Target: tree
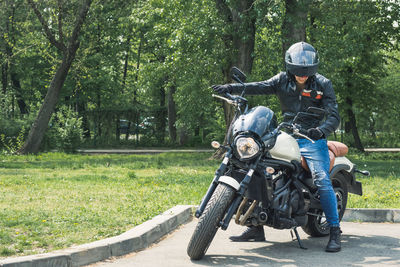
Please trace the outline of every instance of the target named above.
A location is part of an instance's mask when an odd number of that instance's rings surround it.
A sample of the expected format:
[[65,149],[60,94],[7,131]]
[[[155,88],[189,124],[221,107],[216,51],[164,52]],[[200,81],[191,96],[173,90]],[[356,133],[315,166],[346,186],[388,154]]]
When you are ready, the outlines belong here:
[[312,0],[285,0],[285,14],[282,29],[283,35],[282,52],[283,56],[286,50],[294,43],[307,40],[306,30],[309,25],[308,18],[309,10]]
[[[136,138],[145,144],[160,145],[167,143],[182,143],[198,144],[213,139],[222,140],[233,115],[227,106],[223,110],[221,101],[213,99],[210,85],[231,82],[229,72],[232,66],[239,66],[248,76],[248,81],[267,79],[284,69],[283,54],[292,43],[303,40],[310,42],[319,50],[321,61],[319,72],[332,80],[338,100],[340,112],[354,145],[360,146],[363,135],[377,132],[378,127],[389,128],[382,118],[395,109],[394,98],[386,93],[393,84],[387,75],[389,69],[386,62],[397,48],[395,21],[399,18],[399,4],[394,1],[350,1],[288,0],[282,1],[260,0],[201,0],[97,1],[90,5],[89,19],[84,23],[85,31],[79,28],[76,42],[80,47],[73,53],[68,51],[76,24],[81,1],[51,0],[47,1],[29,0],[26,6],[23,0],[3,0],[1,4],[0,37],[1,78],[2,112],[8,120],[23,118],[25,130],[39,110],[38,103],[43,103],[26,143],[26,151],[38,151],[27,143],[40,145],[40,133],[46,130],[52,111],[66,106],[77,111],[82,120],[87,141],[108,144],[119,142],[119,119],[127,120],[133,126],[145,121],[147,128],[132,127],[131,131],[136,131]],[[266,105],[279,113],[279,102],[274,96],[256,97],[249,96],[250,105]],[[30,114],[24,115],[23,101]],[[387,99],[387,105],[380,104],[379,99]],[[51,132],[44,137],[46,144]],[[387,89],[378,91],[378,85]],[[19,132],[17,126],[13,133]]]
[[[254,59],[253,56],[255,42],[256,24],[255,26],[257,15],[254,8],[255,0],[238,0],[230,2],[223,0],[215,0],[216,6],[219,14],[223,20],[226,26],[223,38],[226,49],[231,52],[227,56],[226,62],[222,69],[225,79],[225,83],[231,82],[230,72],[231,66],[236,66],[246,73],[251,74]],[[234,111],[230,105],[224,102],[224,110],[226,126],[227,130],[233,118]]]
[[[16,98],[20,113],[23,115],[28,113],[28,107],[23,97],[20,79],[14,57],[16,42],[17,38],[19,37],[17,31],[17,20],[21,18],[21,15],[24,10],[21,1],[14,0],[5,1],[3,0],[2,13],[1,17],[5,19],[0,23],[4,23],[1,28],[2,41],[0,42],[2,50],[0,59],[2,59],[1,70],[2,76],[3,110],[4,108],[6,95],[9,88],[9,84],[11,84],[12,93]],[[11,110],[12,114],[14,114],[14,109]]]
[[58,27],[57,38],[47,20],[43,17],[42,13],[36,3],[32,0],[28,0],[28,2],[38,18],[42,26],[44,32],[49,41],[62,55],[62,60],[56,71],[50,84],[45,98],[36,119],[31,128],[26,141],[23,146],[18,152],[22,154],[33,153],[37,153],[46,130],[52,114],[59,99],[59,96],[71,65],[75,57],[76,52],[79,47],[79,37],[81,29],[90,7],[92,0],[85,0],[80,8],[75,20],[74,26],[68,40],[63,40],[67,37],[64,33],[63,18],[66,15],[63,8],[63,2],[58,0],[57,17]]
[[362,114],[372,115],[370,106],[378,105],[381,100],[375,97],[376,87],[380,77],[385,76],[384,65],[384,50],[389,51],[396,48],[395,38],[399,38],[398,31],[395,21],[399,21],[399,3],[389,1],[358,1],[354,2],[344,1],[321,1],[314,7],[312,16],[314,20],[310,32],[321,57],[321,71],[327,73],[333,82],[337,93],[342,116],[346,119],[346,132],[351,132],[355,147],[363,152],[364,148],[359,133],[359,126],[356,119]]

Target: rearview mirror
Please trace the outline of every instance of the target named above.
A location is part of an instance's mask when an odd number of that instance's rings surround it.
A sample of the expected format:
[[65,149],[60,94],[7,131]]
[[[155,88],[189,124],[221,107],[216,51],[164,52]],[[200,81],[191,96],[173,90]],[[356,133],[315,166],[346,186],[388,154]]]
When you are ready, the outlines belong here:
[[237,82],[241,83],[245,82],[247,77],[246,76],[240,69],[236,67],[232,67],[231,71],[231,75],[232,79],[236,81]]
[[315,107],[309,107],[306,112],[309,113],[317,115],[322,117],[326,115],[326,111],[323,109]]
[[294,117],[295,119],[296,114],[291,112],[286,112],[283,114],[283,118],[285,122],[287,122],[293,120]]
[[293,121],[297,123],[305,120],[309,120],[311,116],[318,120],[322,120],[326,114],[326,111],[323,109],[315,107],[310,107],[308,108],[307,108],[306,112],[298,112]]

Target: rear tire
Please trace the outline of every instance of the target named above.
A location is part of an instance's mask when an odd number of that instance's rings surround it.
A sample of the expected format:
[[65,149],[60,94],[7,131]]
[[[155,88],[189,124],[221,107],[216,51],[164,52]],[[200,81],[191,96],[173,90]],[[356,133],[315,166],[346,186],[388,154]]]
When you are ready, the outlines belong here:
[[204,211],[200,218],[193,234],[187,248],[187,253],[189,257],[193,260],[200,260],[204,256],[216,233],[220,225],[219,225],[228,208],[232,201],[236,191],[232,188],[224,184],[219,184],[215,190]]
[[[313,213],[319,214],[319,216],[308,215],[308,221],[306,225],[301,228],[308,234],[313,237],[320,237],[329,235],[330,228],[329,227],[324,214],[322,210],[314,210]],[[348,193],[347,184],[342,174],[338,173],[333,177],[331,178],[333,189],[335,193],[337,200],[338,209],[339,221],[341,221],[347,205]]]

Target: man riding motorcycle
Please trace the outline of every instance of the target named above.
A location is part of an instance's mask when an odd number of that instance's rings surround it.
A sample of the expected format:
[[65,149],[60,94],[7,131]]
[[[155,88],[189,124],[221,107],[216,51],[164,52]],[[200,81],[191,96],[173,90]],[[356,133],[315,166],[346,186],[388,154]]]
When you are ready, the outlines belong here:
[[[276,94],[279,98],[283,115],[288,113],[295,114],[301,111],[305,111],[310,107],[314,107],[323,108],[326,112],[326,116],[325,120],[311,119],[301,121],[300,124],[303,129],[307,130],[307,136],[316,141],[314,143],[304,138],[297,138],[301,154],[306,160],[312,175],[313,180],[319,191],[321,204],[330,228],[330,238],[326,248],[326,252],[338,252],[341,248],[341,233],[337,208],[337,200],[330,180],[329,173],[330,161],[326,138],[339,126],[340,119],[338,111],[338,107],[331,81],[317,73],[319,62],[318,54],[314,47],[307,43],[303,42],[299,42],[292,45],[286,52],[285,56],[286,72],[282,72],[266,81],[246,83],[246,95]],[[242,235],[229,237],[233,241],[265,241],[264,231],[262,226],[251,226]],[[242,90],[242,84],[213,85],[212,87],[218,94],[228,93],[240,93]]]

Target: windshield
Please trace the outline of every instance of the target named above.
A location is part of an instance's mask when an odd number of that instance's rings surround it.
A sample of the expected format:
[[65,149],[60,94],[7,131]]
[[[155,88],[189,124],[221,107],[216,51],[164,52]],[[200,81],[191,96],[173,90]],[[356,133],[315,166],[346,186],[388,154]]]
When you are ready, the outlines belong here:
[[258,106],[253,108],[246,113],[240,116],[234,123],[232,130],[232,136],[234,136],[240,132],[252,132],[258,135],[260,138],[266,134],[270,132],[277,127],[277,123],[276,118],[273,111],[266,107],[262,106]]

